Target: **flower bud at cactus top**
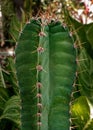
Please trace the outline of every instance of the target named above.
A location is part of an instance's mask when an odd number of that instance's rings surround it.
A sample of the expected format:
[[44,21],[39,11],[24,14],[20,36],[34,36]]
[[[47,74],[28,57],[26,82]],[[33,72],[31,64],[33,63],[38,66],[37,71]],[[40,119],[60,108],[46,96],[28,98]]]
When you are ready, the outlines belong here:
[[[74,45],[73,40],[69,34],[70,33],[66,30],[64,28],[60,22],[52,22],[47,25],[42,23],[43,27],[37,20],[31,20],[31,22],[25,26],[23,32],[20,36],[17,47],[16,48],[16,66],[17,76],[19,84],[20,96],[22,102],[21,103],[22,109],[20,110],[21,112],[21,130],[69,130],[70,128],[70,112],[69,114],[70,108],[69,104],[70,102],[71,94],[74,81],[75,74],[76,68],[76,57]],[[41,33],[41,30],[43,30],[43,33]]]

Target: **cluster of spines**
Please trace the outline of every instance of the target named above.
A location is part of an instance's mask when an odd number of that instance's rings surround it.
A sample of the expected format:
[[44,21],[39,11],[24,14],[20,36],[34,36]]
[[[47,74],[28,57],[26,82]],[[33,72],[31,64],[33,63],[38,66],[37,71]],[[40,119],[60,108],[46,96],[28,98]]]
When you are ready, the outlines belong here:
[[42,106],[43,108],[42,103],[42,98],[41,89],[42,85],[39,81],[36,86],[37,86],[37,96],[36,94],[37,100],[37,116],[36,114],[37,118],[37,124],[38,130],[40,130],[41,125],[42,125],[41,121],[42,111]]
[[42,70],[43,72],[43,67],[40,62],[40,56],[43,52],[44,53],[45,50],[44,49],[42,46],[41,40],[40,39],[46,36],[46,34],[44,32],[44,27],[42,28],[41,26],[41,32],[39,33],[39,46],[37,47],[37,51],[38,55],[37,53],[38,56],[36,70],[37,68],[37,86],[36,84],[37,88],[37,126],[38,130],[42,129],[41,128],[42,123],[41,120],[43,106],[42,103],[42,84],[39,80],[39,72],[40,74]]

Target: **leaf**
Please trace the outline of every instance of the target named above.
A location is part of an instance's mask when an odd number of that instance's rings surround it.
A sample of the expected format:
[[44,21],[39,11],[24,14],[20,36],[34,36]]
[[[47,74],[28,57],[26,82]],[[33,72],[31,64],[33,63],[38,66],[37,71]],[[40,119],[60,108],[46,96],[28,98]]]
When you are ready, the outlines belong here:
[[88,121],[84,127],[83,130],[92,130],[93,128],[93,119],[92,119],[88,120]]
[[71,110],[72,110],[72,114],[73,128],[76,127],[77,130],[85,130],[83,129],[87,123],[90,119],[90,110],[87,100],[85,96],[80,96],[82,97],[77,98],[74,103],[74,105],[72,105]]
[[15,42],[16,43],[19,37],[19,33],[21,30],[21,23],[15,15],[14,16],[11,21],[10,26],[9,32],[11,37],[12,37],[13,42]]
[[12,121],[18,125],[20,125],[20,100],[19,96],[13,96],[6,102],[4,110],[1,116],[0,115],[0,120],[5,119],[11,120]]
[[78,41],[78,45],[79,47],[83,46],[86,50],[88,54],[89,54],[92,59],[93,59],[93,47],[92,42],[89,37],[91,37],[92,40],[92,37],[93,33],[92,28],[93,24],[92,23],[88,24],[84,24],[80,23],[74,19],[70,16],[68,16],[68,20],[69,22],[72,26],[74,35],[75,35],[77,43]]
[[5,104],[9,98],[8,92],[6,88],[0,87],[0,115],[1,115],[5,107]]
[[[4,69],[3,72],[4,80],[8,82],[6,82],[6,87],[11,91],[12,91],[12,93],[10,92],[11,95],[16,94],[14,95],[19,95],[19,91],[17,81],[16,73],[15,69],[14,58],[12,57],[7,57],[6,61],[7,65]],[[10,89],[11,89],[12,90],[10,90]]]
[[80,62],[78,64],[78,72],[80,72],[79,75],[78,80],[79,78],[79,83],[81,84],[80,91],[81,89],[81,94],[86,96],[91,104],[92,106],[93,104],[93,60],[87,53],[85,49],[82,49],[80,54],[79,57]]
[[7,64],[7,69],[9,73],[8,78],[9,76],[8,80],[12,87],[16,95],[19,95],[19,90],[17,82],[16,72],[15,68],[14,59],[12,57],[8,57],[10,58],[7,58],[8,66]]
[[91,23],[86,31],[86,36],[88,40],[91,45],[92,49],[93,47],[93,22],[92,25]]
[[2,87],[6,88],[6,86],[4,78],[2,71],[1,64],[0,66],[0,87]]

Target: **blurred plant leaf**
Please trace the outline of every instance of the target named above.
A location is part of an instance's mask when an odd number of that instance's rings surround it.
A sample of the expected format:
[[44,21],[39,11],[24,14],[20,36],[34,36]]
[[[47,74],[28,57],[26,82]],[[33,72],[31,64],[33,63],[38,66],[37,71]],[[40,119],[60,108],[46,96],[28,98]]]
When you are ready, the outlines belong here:
[[0,87],[0,115],[1,115],[4,109],[6,101],[10,98],[9,97],[8,92],[6,88]]
[[88,27],[86,31],[86,36],[92,47],[93,49],[93,23],[89,25],[89,29]]
[[4,110],[0,118],[0,120],[5,119],[11,120],[12,121],[18,125],[19,127],[20,123],[20,100],[19,96],[13,96],[6,102]]
[[79,75],[78,80],[79,78],[79,83],[81,84],[80,91],[81,89],[81,94],[86,96],[91,104],[93,105],[93,59],[89,56],[84,48],[83,48],[80,53],[79,58],[80,62],[78,64],[78,71],[80,72]]
[[11,88],[13,90],[12,95],[15,94],[19,95],[19,91],[16,77],[16,74],[14,62],[14,58],[10,57],[9,57],[6,59],[7,65],[5,69],[8,73],[3,72],[5,80],[6,81],[8,82],[6,83],[8,88]]
[[81,46],[82,46],[86,49],[88,54],[93,58],[93,49],[90,42],[87,38],[87,33],[86,35],[87,29],[92,25],[90,24],[82,24],[77,21],[76,20],[71,18],[71,21],[75,29],[74,31],[75,31],[78,36],[78,37],[80,40],[80,42]]
[[[76,127],[76,130],[85,130],[82,128],[84,128],[86,124],[90,119],[90,111],[87,100],[85,96],[80,96],[82,97],[77,98],[74,103],[74,106],[73,104],[71,109],[72,111],[73,126],[73,128]],[[92,127],[93,129],[93,125],[92,123]]]
[[33,0],[25,0],[24,3],[24,9],[26,16],[26,20],[29,20],[32,16],[32,12]]
[[90,119],[86,124],[83,129],[84,130],[92,130],[93,128],[93,119]]
[[15,15],[12,19],[10,26],[9,32],[14,42],[16,43],[19,37],[19,34],[21,30],[21,23]]
[[[93,48],[92,41],[89,39],[92,39],[88,37],[92,37],[93,33],[92,29],[93,25],[93,23],[87,24],[83,24],[79,22],[70,16],[67,10],[65,12],[66,17],[66,21],[73,31],[73,35],[75,36],[75,39],[78,43],[79,47],[83,46],[86,50],[88,54],[89,54],[92,59],[93,59]],[[91,36],[90,34],[91,32]]]
[[9,66],[8,66],[10,74],[11,83],[13,88],[15,92],[15,94],[19,95],[19,91],[17,81],[16,72],[15,68],[14,59],[11,57],[9,58],[8,59]]
[[4,36],[5,40],[10,40],[9,35],[9,30],[12,19],[14,16],[15,15],[14,10],[13,1],[9,0],[2,0],[1,3],[2,16],[3,20],[3,28]]
[[0,87],[2,87],[6,88],[6,83],[5,85],[4,77],[2,72],[2,68],[0,64]]

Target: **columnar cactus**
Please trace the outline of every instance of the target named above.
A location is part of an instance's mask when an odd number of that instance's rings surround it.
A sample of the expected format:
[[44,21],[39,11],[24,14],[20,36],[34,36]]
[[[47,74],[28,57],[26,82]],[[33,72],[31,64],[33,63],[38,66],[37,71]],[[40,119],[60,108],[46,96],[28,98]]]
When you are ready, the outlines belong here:
[[18,43],[16,50],[16,67],[19,86],[21,102],[21,130],[69,130],[70,128],[70,104],[71,94],[75,77],[76,65],[75,58],[76,60],[76,53],[74,47],[74,42],[72,38],[69,34],[68,29],[63,27],[61,23],[62,22],[56,22],[51,20],[50,22],[45,23],[44,21],[40,20],[32,20],[28,23],[27,23],[20,35]]

